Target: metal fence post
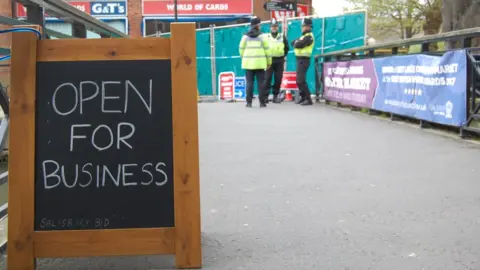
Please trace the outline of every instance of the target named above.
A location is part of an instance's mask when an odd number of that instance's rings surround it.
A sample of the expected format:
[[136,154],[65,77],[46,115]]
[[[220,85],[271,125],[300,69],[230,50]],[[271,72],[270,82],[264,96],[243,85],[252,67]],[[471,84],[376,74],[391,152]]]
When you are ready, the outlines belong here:
[[216,61],[215,42],[215,27],[214,25],[210,25],[210,50],[211,62],[212,90],[212,94],[213,96],[217,96],[216,90],[217,90],[216,70]]
[[324,54],[325,42],[325,32],[326,28],[325,25],[326,19],[327,18],[323,17],[322,24],[322,37],[321,52],[322,56]]

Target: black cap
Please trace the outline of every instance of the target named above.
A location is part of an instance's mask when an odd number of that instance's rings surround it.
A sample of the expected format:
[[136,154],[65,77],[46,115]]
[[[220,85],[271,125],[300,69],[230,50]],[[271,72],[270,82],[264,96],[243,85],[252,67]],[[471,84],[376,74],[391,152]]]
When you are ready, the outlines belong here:
[[313,24],[312,20],[309,18],[304,18],[302,21],[302,25],[307,26],[312,26]]
[[253,27],[257,26],[261,24],[261,20],[257,17],[252,17],[250,24],[252,28]]
[[274,17],[271,21],[271,26],[278,26],[278,23],[276,19]]

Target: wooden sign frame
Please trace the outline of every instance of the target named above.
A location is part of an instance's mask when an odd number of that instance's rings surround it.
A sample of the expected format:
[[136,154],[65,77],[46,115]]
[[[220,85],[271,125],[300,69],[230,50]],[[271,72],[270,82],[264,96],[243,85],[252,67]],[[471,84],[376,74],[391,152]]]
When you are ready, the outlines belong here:
[[[14,33],[12,39],[10,127],[9,185],[8,270],[35,270],[35,258],[49,258],[135,255],[176,254],[176,268],[202,268],[201,243],[198,131],[195,28],[194,23],[172,23],[171,38],[38,40],[34,33],[24,32]],[[35,166],[36,66],[37,62],[61,61],[128,60],[156,60],[159,59],[171,59],[173,133],[173,159],[175,228],[87,230],[51,231],[34,231]]]

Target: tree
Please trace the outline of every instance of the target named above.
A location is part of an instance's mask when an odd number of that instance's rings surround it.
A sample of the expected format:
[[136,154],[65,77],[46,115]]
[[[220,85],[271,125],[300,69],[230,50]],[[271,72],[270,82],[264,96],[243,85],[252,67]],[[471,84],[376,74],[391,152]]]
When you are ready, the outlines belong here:
[[[410,38],[424,31],[428,34],[426,30],[437,33],[441,24],[440,7],[441,0],[346,0],[352,5],[354,9],[364,9],[368,11],[369,27],[369,33],[377,39],[383,39],[394,35],[403,39]],[[437,22],[440,17],[440,23]],[[428,16],[428,24],[426,20]],[[431,30],[436,28],[436,31]]]
[[438,34],[442,25],[443,20],[442,19],[442,2],[444,1],[438,0],[426,0],[424,4],[417,5],[417,8],[422,12],[424,16],[424,21],[423,28],[425,35],[434,34]]
[[[480,27],[480,6],[477,1],[473,0],[444,0],[442,10],[443,27],[443,31],[446,32],[476,27]],[[478,39],[479,38],[475,38],[472,43],[473,46],[478,46],[480,43]],[[456,47],[453,41],[448,44],[448,49]]]

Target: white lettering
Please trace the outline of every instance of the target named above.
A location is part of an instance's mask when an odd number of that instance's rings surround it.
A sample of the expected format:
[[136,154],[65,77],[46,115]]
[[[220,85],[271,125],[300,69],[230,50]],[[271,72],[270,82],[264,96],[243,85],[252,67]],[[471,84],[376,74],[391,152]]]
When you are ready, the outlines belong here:
[[[71,114],[76,108],[78,104],[78,91],[76,87],[71,83],[64,83],[59,86],[58,86],[54,92],[52,99],[52,106],[54,110],[58,115],[62,115],[63,116]],[[75,102],[73,107],[70,111],[64,112],[60,112],[57,107],[56,94],[57,96],[58,91],[64,87],[65,86],[69,86],[74,90],[75,96]]]
[[94,13],[102,13],[102,4],[98,3],[93,5],[92,6],[91,8]]
[[138,165],[136,164],[123,164],[122,169],[122,174],[123,172],[122,178],[123,186],[135,186],[138,184],[134,182],[127,183],[126,181],[126,177],[129,176],[133,175],[133,173],[126,172],[126,168],[129,167],[135,167]]
[[150,181],[146,183],[145,184],[142,180],[141,185],[149,186],[147,185],[149,185],[153,182],[154,178],[153,180],[153,174],[149,171],[144,168],[147,166],[153,166],[153,164],[151,163],[147,163],[142,166],[142,172],[146,173],[150,175]]
[[168,181],[168,177],[166,173],[160,168],[158,167],[166,167],[166,164],[162,162],[158,163],[157,162],[156,168],[155,166],[156,171],[163,175],[164,176],[164,180],[160,182],[159,182],[154,183],[158,186],[161,186],[165,185]]
[[125,102],[124,113],[128,112],[127,111],[128,105],[129,89],[132,88],[140,98],[150,115],[151,113],[152,115],[152,98],[153,84],[153,80],[150,79],[149,82],[149,101],[147,105],[147,102],[143,97],[136,87],[128,80],[126,80],[126,85],[125,92],[126,90]]
[[[57,173],[58,173],[60,166],[56,161],[52,160],[46,160],[42,162],[43,171],[44,185],[45,190],[46,189],[51,189],[56,187],[60,184],[62,179],[61,178]],[[46,168],[48,163],[56,165],[55,166],[55,170],[49,174],[47,174],[47,168]],[[53,184],[49,184],[48,181],[49,178],[51,178],[54,177],[57,181],[57,182]]]
[[65,167],[63,166],[61,166],[61,172],[64,185],[68,188],[73,188],[77,184],[78,178],[78,165],[75,165],[75,179],[73,184],[71,185],[68,184],[66,180],[68,178],[65,175]]
[[110,178],[113,182],[116,185],[114,186],[119,186],[120,184],[120,176],[122,169],[121,171],[121,166],[119,163],[117,171],[117,177],[115,178],[110,171],[107,166],[104,165],[103,168],[103,174],[102,181],[102,185],[105,186],[105,179],[107,174],[108,174]]
[[[123,123],[119,123],[117,127],[117,149],[120,149],[120,142],[121,142],[131,149],[133,149],[132,145],[130,145],[127,141],[126,143],[126,139],[128,139],[132,137],[135,131],[135,127],[134,125],[130,123],[122,122]],[[121,135],[121,128],[122,126],[126,126],[130,127],[130,133],[124,136]]]
[[206,4],[205,6],[206,10],[221,11],[226,11],[230,8],[228,8],[228,4]]
[[[83,102],[86,101],[91,100],[97,96],[99,92],[99,87],[95,82],[91,81],[84,81],[80,82],[80,114],[83,114]],[[84,89],[84,84],[90,84],[95,86],[95,93],[90,96],[86,98],[85,99],[83,95]]]
[[[117,96],[106,96],[106,87],[104,87],[108,84],[121,84],[121,82],[119,81],[104,81],[106,82],[102,82],[102,96],[101,111],[104,113],[121,113],[121,111],[119,110],[106,110],[105,107],[105,100],[110,99],[118,99],[121,97]],[[128,79],[127,82],[129,82]]]
[[87,184],[82,185],[80,182],[80,185],[81,187],[85,187],[89,186],[93,179],[92,174],[88,171],[87,171],[84,169],[88,166],[92,166],[92,164],[90,163],[86,163],[88,164],[84,164],[82,168],[82,172],[89,175],[90,180],[89,180]]
[[[113,145],[114,141],[113,137],[113,133],[111,129],[106,125],[102,125],[104,124],[100,125],[93,131],[91,139],[92,145],[99,151],[103,151],[109,148]],[[109,134],[109,142],[106,146],[102,147],[99,147],[95,142],[95,137],[96,133],[102,128],[103,128],[107,130]]]
[[81,139],[85,139],[88,138],[84,135],[80,135],[78,136],[74,135],[74,129],[77,127],[89,127],[92,125],[88,124],[74,124],[71,126],[70,139],[70,149],[71,153],[73,150],[73,140],[76,138]]

